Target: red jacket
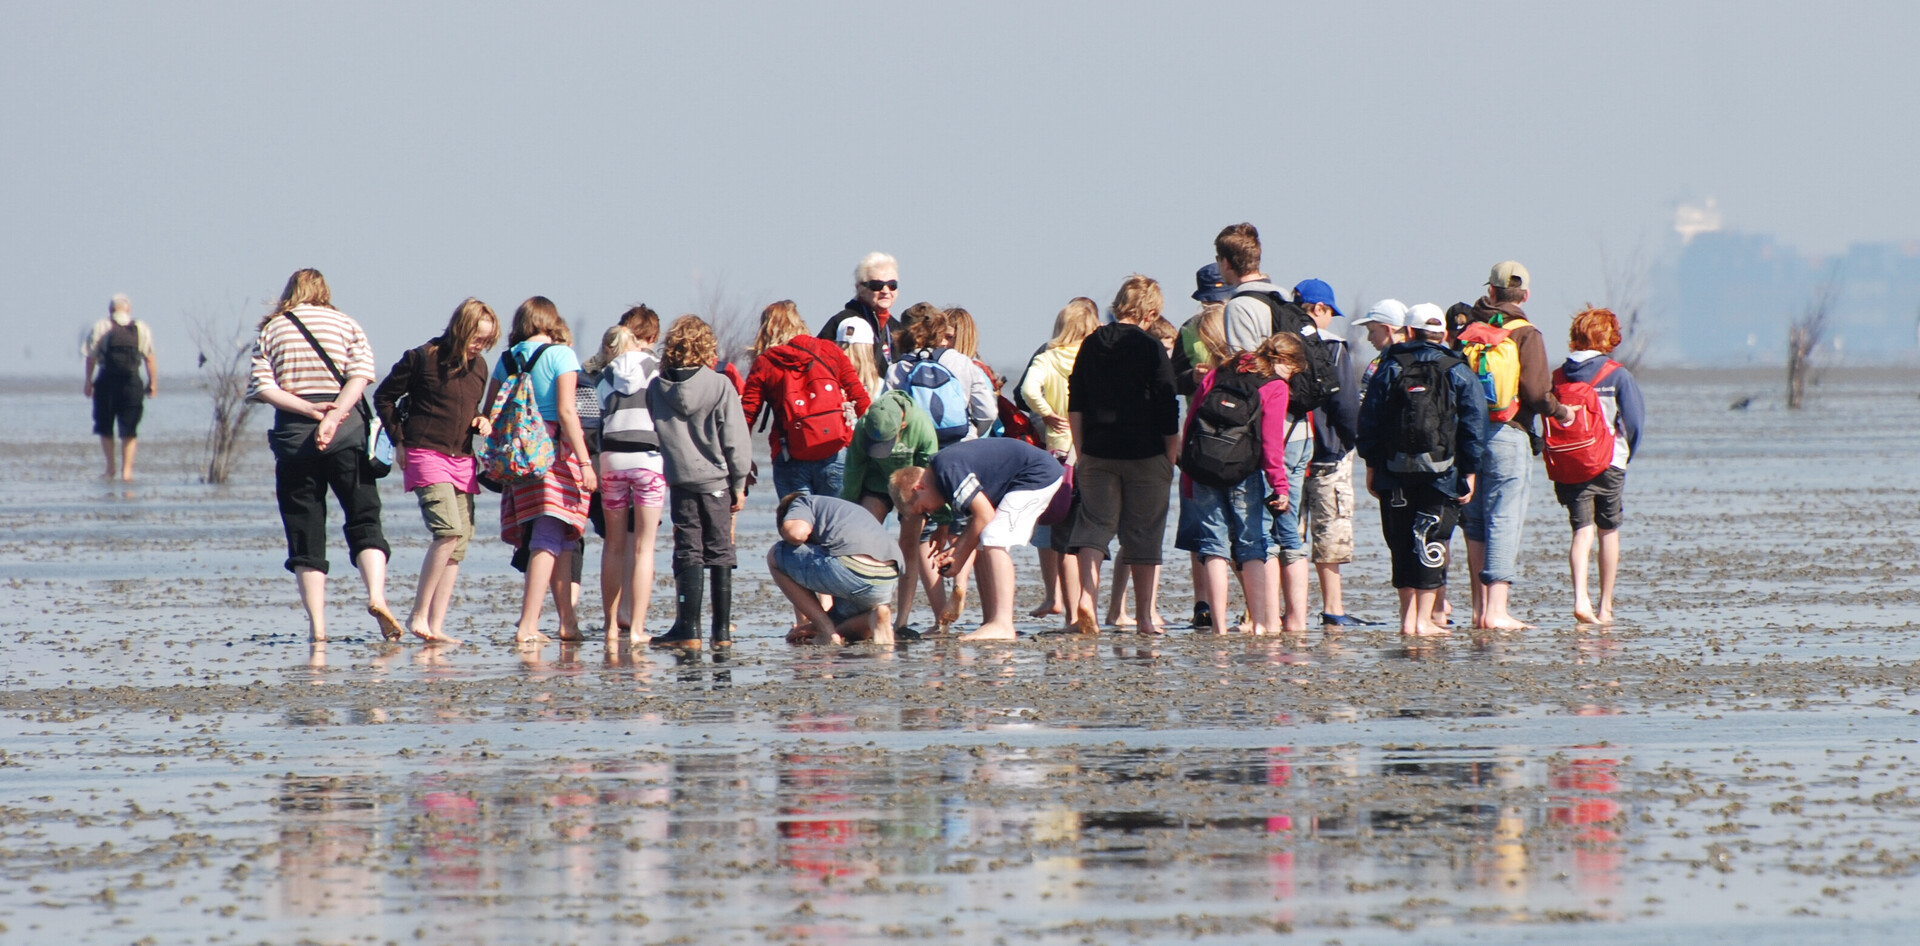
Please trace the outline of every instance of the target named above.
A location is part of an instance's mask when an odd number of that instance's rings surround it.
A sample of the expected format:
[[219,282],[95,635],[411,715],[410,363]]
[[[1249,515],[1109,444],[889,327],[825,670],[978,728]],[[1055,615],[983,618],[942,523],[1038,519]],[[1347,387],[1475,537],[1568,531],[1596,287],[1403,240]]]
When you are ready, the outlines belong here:
[[760,354],[755,360],[746,379],[742,396],[742,406],[749,425],[757,423],[763,407],[775,411],[775,423],[770,425],[770,443],[773,455],[778,457],[783,450],[782,429],[786,418],[782,415],[778,392],[786,376],[800,372],[815,357],[830,368],[858,415],[865,415],[871,400],[851,361],[837,343],[806,335],[798,335],[789,341]]

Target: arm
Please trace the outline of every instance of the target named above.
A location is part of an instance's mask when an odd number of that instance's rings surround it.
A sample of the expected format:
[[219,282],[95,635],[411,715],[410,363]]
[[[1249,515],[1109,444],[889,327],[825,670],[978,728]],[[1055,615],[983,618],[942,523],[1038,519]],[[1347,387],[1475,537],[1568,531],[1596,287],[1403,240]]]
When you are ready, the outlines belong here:
[[[397,418],[397,401],[410,390],[415,350],[408,350],[391,368],[388,375],[376,387],[373,398],[375,409],[395,448],[397,460],[404,443],[404,432]],[[396,465],[405,466],[397,461]]]
[[1150,383],[1151,388],[1150,403],[1157,428],[1164,438],[1166,455],[1169,463],[1177,461],[1180,450],[1179,402],[1170,359],[1156,342],[1154,346],[1155,365]]
[[580,462],[583,478],[579,485],[584,492],[591,493],[597,489],[598,481],[577,412],[575,397],[579,375],[578,371],[568,371],[555,376],[555,392],[557,420],[561,435]]
[[833,352],[830,356],[833,360],[836,375],[843,392],[853,404],[857,416],[864,415],[871,405],[872,392],[867,391],[850,359],[835,344]]
[[1287,431],[1290,425],[1287,412],[1291,392],[1284,374],[1264,384],[1260,389],[1261,407],[1260,425],[1261,447],[1261,465],[1272,493],[1277,494],[1279,505],[1276,511],[1284,511],[1291,500],[1285,455]]
[[840,498],[857,503],[863,491],[866,474],[871,461],[866,452],[869,441],[866,422],[864,418],[856,424],[851,444],[846,452],[842,476],[843,482]]
[[[1343,450],[1350,449],[1356,443],[1360,395],[1357,373],[1353,370],[1350,345],[1339,343],[1336,347],[1335,369],[1342,388],[1322,411],[1336,443],[1330,446]],[[1326,458],[1330,462],[1337,462],[1340,457],[1336,455]]]
[[94,354],[87,354],[85,361],[85,373],[83,381],[83,395],[90,398],[93,396],[93,380],[97,364],[97,360]]
[[740,400],[744,418],[749,425],[757,423],[762,408],[766,403],[767,388],[773,371],[771,363],[763,357],[756,357],[745,380]]
[[1615,373],[1620,376],[1615,393],[1621,429],[1627,441],[1629,462],[1636,455],[1645,417],[1644,401],[1636,380],[1622,369],[1617,369]]
[[968,507],[971,518],[959,540],[952,546],[936,556],[942,575],[948,575],[966,566],[977,549],[980,536],[996,514],[995,508],[984,494],[976,493]]
[[799,519],[785,519],[779,525],[778,531],[781,539],[789,545],[798,546],[806,543],[811,537],[813,530],[813,524],[807,521]]
[[722,413],[721,433],[722,447],[729,471],[729,485],[732,495],[732,511],[738,514],[744,507],[748,474],[752,463],[750,433],[738,398],[722,397],[719,409]]
[[1520,368],[1517,398],[1526,409],[1536,414],[1565,421],[1569,419],[1552,392],[1551,369],[1547,361],[1543,338],[1536,327],[1533,331],[1524,331],[1517,334],[1515,339]]
[[157,397],[157,361],[155,355],[149,351],[145,356],[145,363],[148,380],[146,393],[148,397]]
[[[1477,473],[1483,459],[1489,424],[1485,410],[1456,409],[1456,436],[1455,445],[1456,469],[1461,476],[1465,492],[1460,501],[1464,502],[1471,497]],[[1455,366],[1450,373],[1457,405],[1470,405],[1482,403],[1478,398],[1483,398],[1478,382],[1472,371],[1463,364]]]
[[990,380],[982,370],[963,355],[949,348],[950,357],[955,360],[948,367],[958,370],[958,364],[964,361],[969,393],[968,413],[977,434],[984,437],[998,418],[997,401]]
[[1041,361],[1048,356],[1043,352],[1032,359],[1021,383],[1019,392],[1026,403],[1037,412],[1050,430],[1058,431],[1067,424],[1065,405],[1055,405],[1048,400],[1045,393],[1045,381],[1056,373],[1050,363]]
[[[333,438],[339,426],[354,408],[364,393],[369,381],[362,377],[350,377],[331,404],[312,406],[323,412],[319,418],[320,422],[315,433],[315,444],[322,449],[326,448]],[[275,388],[277,393],[305,404],[304,400]]]

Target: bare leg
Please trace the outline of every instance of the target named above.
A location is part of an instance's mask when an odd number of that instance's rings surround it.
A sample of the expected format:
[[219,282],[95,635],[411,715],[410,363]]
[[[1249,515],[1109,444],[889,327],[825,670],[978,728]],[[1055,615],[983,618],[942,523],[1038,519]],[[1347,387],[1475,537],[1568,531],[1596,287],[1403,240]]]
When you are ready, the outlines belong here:
[[1070,631],[1075,629],[1079,613],[1082,594],[1080,579],[1080,564],[1079,557],[1069,552],[1060,554],[1060,579],[1065,629]]
[[645,629],[656,572],[656,552],[655,547],[661,511],[658,507],[634,507],[634,528],[629,532],[625,557],[630,569],[623,583],[621,595],[622,607],[628,610],[629,639],[637,644],[651,640],[651,636]]
[[[1205,574],[1205,564],[1198,553],[1189,553],[1192,586],[1194,589],[1196,606],[1202,603],[1207,604],[1210,611],[1214,608],[1212,603],[1215,599],[1211,597]],[[1226,600],[1224,596],[1220,600]]]
[[[515,642],[521,644],[550,642],[551,638],[538,630],[542,606],[556,571],[556,557],[553,552],[542,550],[533,550],[529,555],[526,567],[521,613],[516,629]],[[559,593],[564,596],[564,587]]]
[[1486,627],[1486,589],[1479,578],[1486,564],[1486,543],[1468,539],[1467,544],[1472,607],[1472,626],[1476,628]]
[[821,607],[818,595],[800,584],[777,567],[774,550],[770,550],[767,557],[769,573],[782,593],[801,617],[801,624],[790,631],[787,636],[788,642],[794,644],[819,644],[840,643],[836,627],[825,609]]
[[1200,580],[1195,583],[1197,592],[1203,600],[1220,603],[1211,607],[1211,632],[1217,635],[1225,634],[1226,608],[1222,606],[1229,601],[1229,566],[1226,558],[1208,557],[1202,560]]
[[1486,618],[1482,626],[1488,629],[1503,630],[1518,630],[1531,629],[1533,626],[1515,618],[1509,613],[1508,604],[1511,585],[1507,582],[1495,582],[1487,585],[1484,592],[1486,604]]
[[1002,547],[981,547],[979,556],[982,560],[979,571],[982,604],[985,620],[977,629],[959,637],[964,641],[995,640],[1014,640],[1017,636],[1013,622],[1015,579],[1013,561],[1007,549]]
[[457,536],[436,537],[430,544],[424,556],[418,581],[415,601],[407,620],[407,627],[413,635],[423,640],[433,641],[441,638],[434,615],[437,606],[442,621],[448,604],[438,600],[443,582],[446,586],[447,601],[450,601],[452,582],[444,580],[449,567],[457,569],[451,562],[452,551],[459,541]]
[[883,603],[872,610],[856,615],[837,625],[836,630],[841,640],[846,643],[865,642],[891,647],[895,642],[891,624],[891,609]]
[[1600,625],[1611,625],[1614,621],[1614,594],[1620,555],[1618,529],[1600,530],[1598,537],[1599,547],[1599,573],[1601,593],[1600,607],[1596,616]]
[[460,565],[456,563],[449,562],[433,592],[431,609],[428,614],[428,623],[435,640],[442,643],[461,643],[445,633],[445,621],[450,608],[451,597],[456,584]]
[[[1157,612],[1157,589],[1160,570],[1160,565],[1133,565],[1124,571],[1130,571],[1135,592],[1135,617],[1138,633],[1164,635],[1166,631],[1165,623]],[[1122,573],[1123,569],[1115,568],[1116,574]]]
[[1594,613],[1588,585],[1588,566],[1596,529],[1595,525],[1589,524],[1574,529],[1570,541],[1569,560],[1574,606],[1573,611],[1576,622],[1584,624],[1597,624],[1598,620]]
[[[1272,559],[1256,559],[1240,564],[1239,575],[1251,622],[1250,632],[1257,635],[1271,633],[1275,626],[1273,609],[1277,609],[1277,576]],[[1214,606],[1216,627],[1224,628],[1226,599],[1222,596]]]
[[1443,585],[1438,591],[1434,607],[1431,615],[1433,623],[1441,626],[1445,625],[1453,609],[1449,597],[1449,585]]
[[120,480],[125,481],[131,481],[133,477],[134,462],[137,451],[137,438],[128,437],[121,441],[121,457]]
[[1074,616],[1067,628],[1085,634],[1097,634],[1099,625],[1096,617],[1102,558],[1096,549],[1082,549],[1077,554],[1079,588],[1074,607],[1069,610]]
[[[965,604],[969,581],[973,578],[974,564],[973,559],[959,565],[954,571],[953,580],[954,586],[946,608],[941,614],[940,623],[949,626],[960,621]],[[983,621],[988,620],[983,611]]]
[[1127,569],[1116,566],[1113,572],[1112,585],[1110,589],[1105,624],[1109,626],[1122,627],[1132,626],[1136,621],[1125,613],[1123,606],[1124,597],[1131,577]]
[[1284,633],[1296,634],[1305,632],[1309,592],[1310,563],[1304,559],[1281,564],[1281,591],[1283,602],[1282,628]]
[[354,559],[365,585],[368,599],[368,613],[374,617],[385,639],[389,641],[399,641],[405,630],[391,613],[385,594],[386,576],[388,560],[385,552],[369,548],[361,551]]
[[[1445,627],[1435,624],[1427,619],[1433,608],[1434,601],[1438,594],[1438,589],[1430,590],[1413,590],[1411,606],[1403,611],[1402,633],[1420,636],[1437,636],[1446,635],[1450,633]],[[1407,616],[1414,619],[1412,631],[1408,629]]]
[[1340,563],[1323,563],[1315,562],[1314,567],[1320,584],[1323,612],[1332,615],[1345,615],[1341,568]]
[[1400,631],[1403,636],[1413,636],[1418,634],[1421,622],[1414,589],[1408,588],[1396,588],[1400,626]]
[[1065,610],[1058,595],[1061,582],[1060,567],[1061,556],[1049,548],[1040,548],[1037,552],[1042,579],[1045,586],[1045,596],[1041,604],[1028,613],[1030,617],[1039,618],[1061,613]]
[[1280,560],[1276,557],[1262,561],[1262,575],[1265,581],[1264,592],[1264,609],[1260,612],[1265,618],[1255,618],[1254,633],[1280,633],[1283,627],[1282,614],[1282,573]]
[[579,585],[572,580],[571,573],[572,558],[579,551],[570,544],[555,556],[553,575],[551,581],[559,624],[559,639],[564,642],[577,642],[584,639],[577,623],[577,600]]
[[99,440],[103,451],[105,464],[104,479],[115,479],[117,475],[116,463],[117,455],[114,438],[110,436],[100,436]]
[[608,643],[612,645],[623,637],[622,629],[632,623],[631,618],[622,621],[621,609],[632,605],[623,595],[626,580],[631,571],[629,556],[633,553],[628,520],[628,507],[604,510],[605,534],[599,572],[600,591],[602,600],[604,628]]
[[310,642],[326,642],[325,615],[325,590],[327,574],[316,569],[302,566],[294,568],[302,606],[308,618],[310,631]]

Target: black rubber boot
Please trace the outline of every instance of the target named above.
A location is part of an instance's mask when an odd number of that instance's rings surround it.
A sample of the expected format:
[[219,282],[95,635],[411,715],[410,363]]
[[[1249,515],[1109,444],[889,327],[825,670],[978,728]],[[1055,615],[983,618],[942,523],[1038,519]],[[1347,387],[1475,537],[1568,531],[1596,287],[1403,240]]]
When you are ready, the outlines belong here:
[[700,565],[691,565],[675,571],[676,596],[676,620],[666,634],[652,638],[651,646],[680,647],[697,649],[701,647],[702,639],[698,629],[701,614],[703,585]]
[[712,645],[715,649],[731,648],[732,644],[731,635],[731,586],[732,566],[708,568],[711,583],[712,613],[711,635]]

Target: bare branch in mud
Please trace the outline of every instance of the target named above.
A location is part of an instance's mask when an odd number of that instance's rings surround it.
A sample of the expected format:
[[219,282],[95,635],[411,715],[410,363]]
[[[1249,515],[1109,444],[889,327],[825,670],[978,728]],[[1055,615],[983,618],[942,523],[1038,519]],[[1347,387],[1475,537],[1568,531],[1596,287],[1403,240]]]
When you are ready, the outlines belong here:
[[1614,312],[1619,321],[1621,341],[1610,356],[1630,372],[1638,371],[1657,332],[1651,326],[1649,295],[1653,259],[1642,237],[1625,256],[1617,257],[1611,255],[1603,241],[1600,247],[1604,296],[1602,304]]
[[1788,408],[1797,409],[1803,406],[1807,383],[1814,369],[1814,355],[1831,328],[1831,313],[1839,295],[1841,284],[1837,268],[1814,290],[1814,295],[1801,314],[1790,323],[1788,341]]
[[237,457],[238,447],[256,403],[246,399],[253,340],[256,334],[246,314],[247,304],[244,300],[228,314],[218,314],[209,306],[186,312],[190,336],[199,350],[199,373],[211,400],[212,411],[206,442],[207,467],[203,475],[203,482],[219,485],[227,482]]

